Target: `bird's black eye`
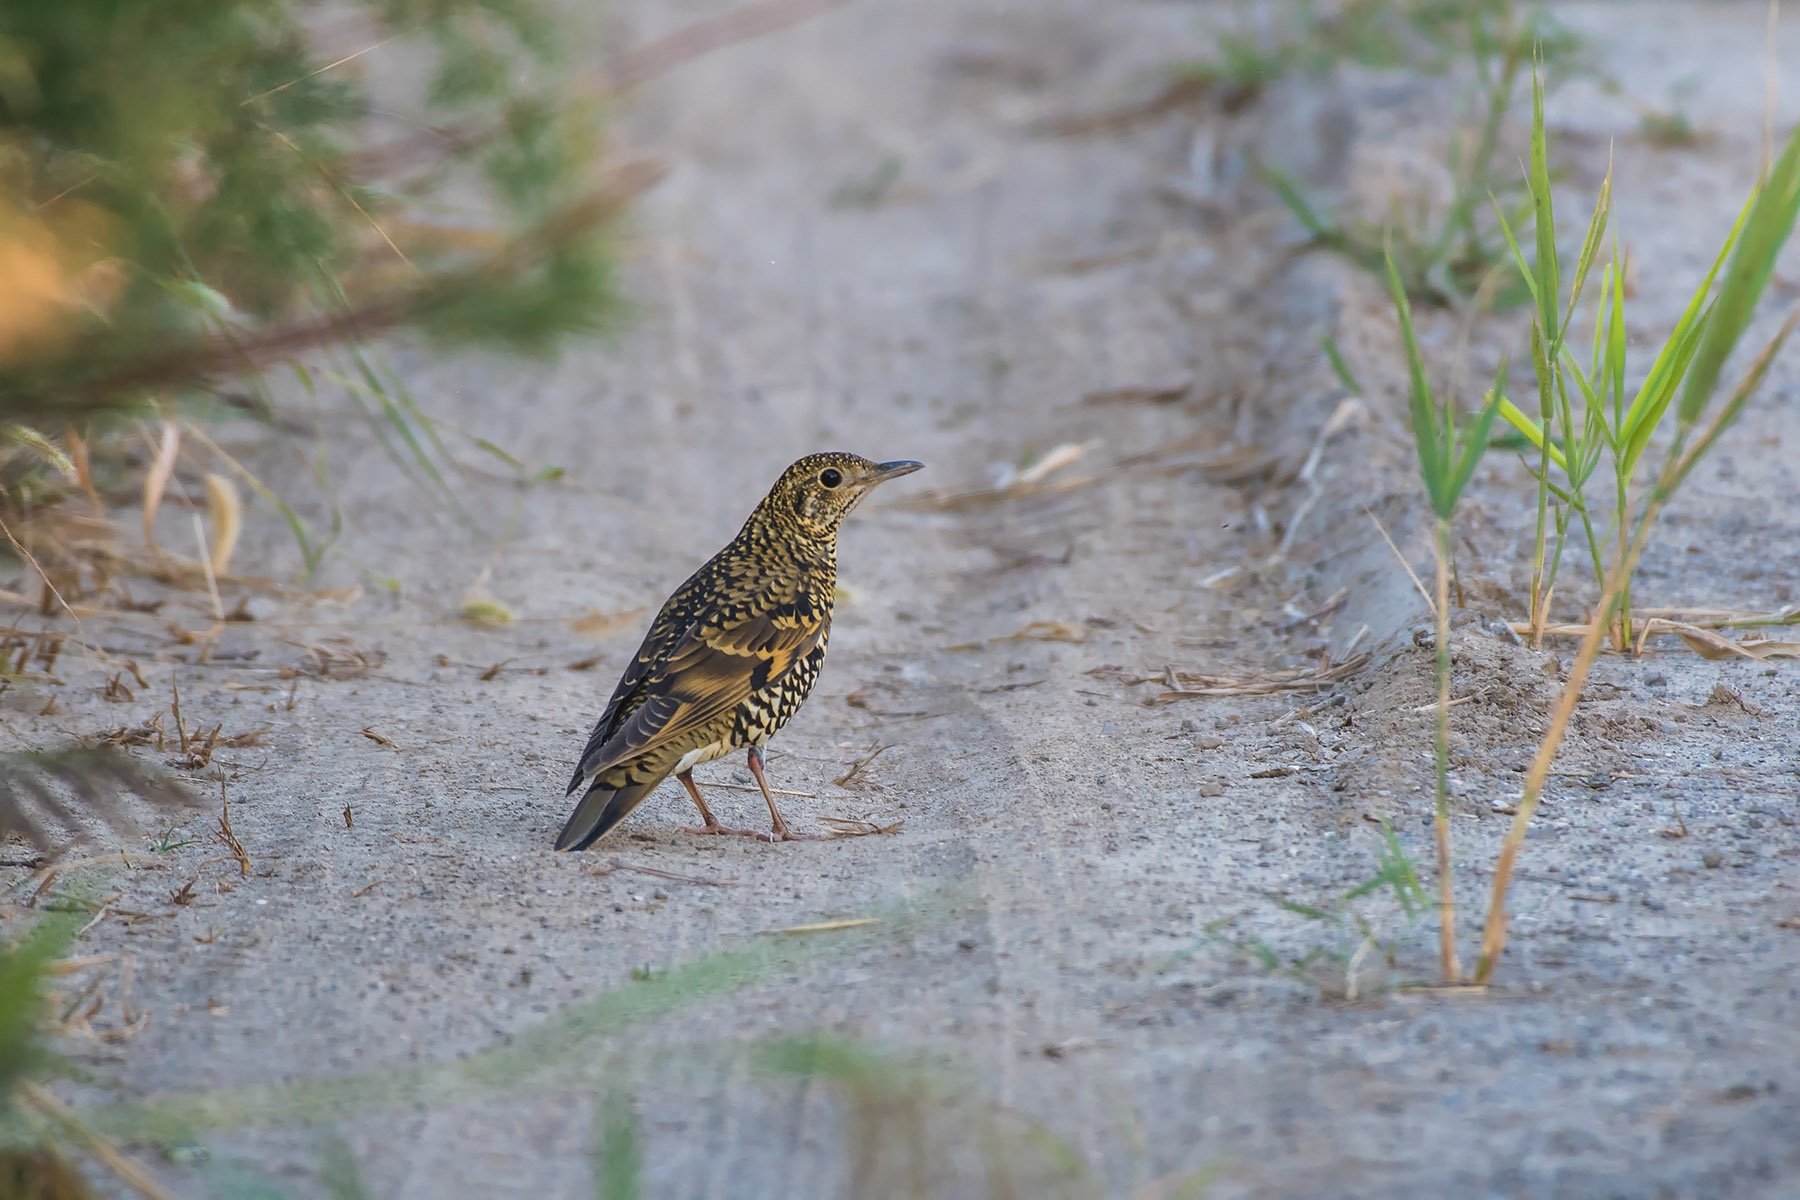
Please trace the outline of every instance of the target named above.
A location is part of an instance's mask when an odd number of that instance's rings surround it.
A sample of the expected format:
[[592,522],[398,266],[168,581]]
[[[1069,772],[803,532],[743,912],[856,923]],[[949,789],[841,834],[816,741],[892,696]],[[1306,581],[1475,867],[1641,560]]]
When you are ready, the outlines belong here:
[[839,486],[843,480],[842,473],[835,468],[826,468],[819,477],[821,484],[828,489],[833,489]]

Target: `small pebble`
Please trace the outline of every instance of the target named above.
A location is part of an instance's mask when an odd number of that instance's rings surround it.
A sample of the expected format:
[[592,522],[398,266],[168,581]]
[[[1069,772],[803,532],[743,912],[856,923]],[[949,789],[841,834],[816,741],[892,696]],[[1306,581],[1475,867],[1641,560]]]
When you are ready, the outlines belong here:
[[1723,862],[1723,854],[1718,851],[1707,851],[1702,854],[1702,860],[1703,864],[1706,868],[1713,869],[1719,868]]
[[1199,797],[1208,798],[1222,796],[1225,791],[1225,784],[1218,780],[1208,780],[1200,783],[1197,789]]

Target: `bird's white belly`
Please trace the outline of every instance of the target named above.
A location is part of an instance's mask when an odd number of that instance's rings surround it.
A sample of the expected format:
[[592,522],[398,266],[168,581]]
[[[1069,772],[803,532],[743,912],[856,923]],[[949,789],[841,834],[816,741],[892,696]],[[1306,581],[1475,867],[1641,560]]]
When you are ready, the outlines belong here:
[[697,765],[717,759],[729,753],[731,748],[726,742],[721,741],[687,752],[677,763],[672,774],[679,775]]

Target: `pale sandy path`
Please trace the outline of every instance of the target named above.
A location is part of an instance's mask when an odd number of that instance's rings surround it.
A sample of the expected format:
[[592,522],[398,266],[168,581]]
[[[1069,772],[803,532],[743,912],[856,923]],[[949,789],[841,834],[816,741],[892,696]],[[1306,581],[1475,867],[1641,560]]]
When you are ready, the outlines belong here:
[[[95,946],[133,948],[150,1029],[94,1063],[127,1094],[236,1086],[448,1060],[502,1044],[594,996],[792,924],[884,913],[885,924],[677,1014],[571,1045],[550,1077],[471,1097],[437,1092],[333,1120],[380,1198],[588,1196],[596,1094],[629,1093],[640,1111],[650,1197],[840,1196],[849,1190],[854,1109],[826,1084],[771,1077],[734,1049],[775,1033],[822,1032],[936,1062],[986,1104],[1030,1115],[1085,1157],[1104,1195],[1222,1163],[1212,1196],[1769,1196],[1792,1194],[1800,1084],[1791,931],[1797,728],[1791,675],[1738,679],[1768,711],[1758,724],[1705,709],[1687,757],[1615,785],[1536,845],[1509,991],[1490,1001],[1404,997],[1345,1007],[1262,976],[1203,941],[1208,922],[1241,915],[1241,931],[1305,937],[1258,896],[1268,890],[1317,899],[1371,873],[1370,812],[1393,819],[1423,857],[1423,724],[1391,715],[1423,700],[1424,655],[1394,650],[1350,709],[1361,722],[1308,743],[1276,699],[1151,709],[1109,672],[1299,663],[1312,647],[1278,612],[1356,585],[1336,645],[1366,619],[1392,631],[1408,619],[1408,587],[1339,492],[1286,569],[1234,590],[1199,582],[1268,553],[1249,502],[1291,512],[1291,494],[1143,464],[1059,498],[952,514],[905,507],[909,490],[980,484],[990,466],[1060,442],[1099,440],[1089,464],[1201,434],[1221,451],[1251,434],[1295,464],[1336,399],[1311,350],[1340,307],[1372,312],[1367,286],[1319,263],[1279,270],[1272,220],[1235,221],[1229,185],[1212,219],[1157,196],[1186,160],[1193,116],[1119,140],[1045,140],[1020,132],[1029,116],[1116,98],[1141,71],[1205,45],[1188,6],[863,1],[808,27],[713,57],[647,89],[626,121],[627,139],[675,168],[644,206],[629,283],[642,312],[616,345],[548,368],[396,356],[414,392],[524,458],[567,465],[569,482],[524,493],[476,487],[475,505],[518,521],[487,586],[526,621],[489,634],[446,621],[492,551],[404,490],[373,447],[344,446],[351,552],[408,583],[406,599],[353,610],[349,635],[390,655],[378,677],[303,686],[295,711],[274,713],[268,765],[233,784],[239,830],[263,874],[164,921],[97,930]],[[778,784],[829,797],[789,802],[804,825],[835,812],[905,823],[898,836],[775,847],[683,837],[684,801],[669,787],[597,855],[550,856],[568,762],[639,630],[632,621],[596,644],[560,619],[650,605],[725,538],[787,460],[837,446],[930,465],[858,514],[843,541],[844,606],[822,685],[771,761]],[[1407,508],[1406,454],[1379,420],[1334,450],[1332,479]],[[262,1131],[209,1138],[216,1155],[258,1160],[300,1194],[317,1194],[313,1134]],[[1213,399],[1169,409],[1081,406],[1085,392],[1194,374]],[[180,675],[186,707],[250,722],[268,698],[193,669]],[[1701,760],[1756,743],[1741,767],[1767,816],[1743,839],[1744,804]],[[1617,669],[1628,694],[1671,708],[1703,702],[1713,679],[1664,663],[1678,696],[1645,692],[1639,667]],[[1501,792],[1519,747],[1487,740],[1464,766],[1478,795]],[[903,167],[890,196],[871,211],[826,202],[895,155]],[[1500,823],[1463,817],[1476,899]],[[1305,100],[1273,103],[1274,136],[1319,137]],[[1695,843],[1662,841],[1664,789],[1680,786]],[[613,857],[730,888],[589,871]],[[1542,663],[1470,641],[1471,659],[1523,677]],[[925,1194],[980,1194],[976,1163],[945,1159],[961,1173]],[[148,871],[117,884],[150,905],[174,877]],[[876,743],[892,743],[854,789],[831,782]],[[1036,622],[1067,622],[1070,641],[1002,640]],[[976,1123],[964,1114],[931,1134],[970,1153]],[[727,820],[754,816],[753,794],[721,791]],[[1703,843],[1734,855],[1725,871],[1695,871]],[[645,5],[644,34],[693,15]],[[1619,904],[1570,901],[1556,873]],[[260,550],[278,565],[290,552],[270,529]],[[1778,548],[1793,522],[1752,531]],[[1301,775],[1250,778],[1290,761]],[[1376,105],[1363,133],[1397,117]]]

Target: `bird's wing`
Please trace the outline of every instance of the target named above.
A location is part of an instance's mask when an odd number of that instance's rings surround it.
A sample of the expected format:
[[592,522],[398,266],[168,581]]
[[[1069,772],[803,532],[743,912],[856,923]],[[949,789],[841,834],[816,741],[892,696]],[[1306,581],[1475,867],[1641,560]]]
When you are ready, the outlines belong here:
[[693,623],[696,612],[696,598],[708,595],[717,587],[716,577],[719,555],[698,569],[673,592],[658,612],[643,640],[623,672],[605,709],[593,728],[567,790],[571,795],[583,785],[589,774],[586,765],[642,703],[644,685]]
[[666,656],[655,662],[639,686],[642,701],[599,746],[591,742],[576,773],[577,780],[586,779],[606,769],[674,742],[737,709],[749,696],[775,682],[816,647],[828,624],[827,612],[797,587],[745,610],[704,613],[689,626]]
[[[622,675],[605,709],[593,728],[580,760],[584,765],[618,729],[622,713],[635,709],[643,683],[651,672],[662,649],[670,640],[664,614],[659,614]],[[582,786],[587,774],[583,766],[578,766],[568,787],[569,795]]]

